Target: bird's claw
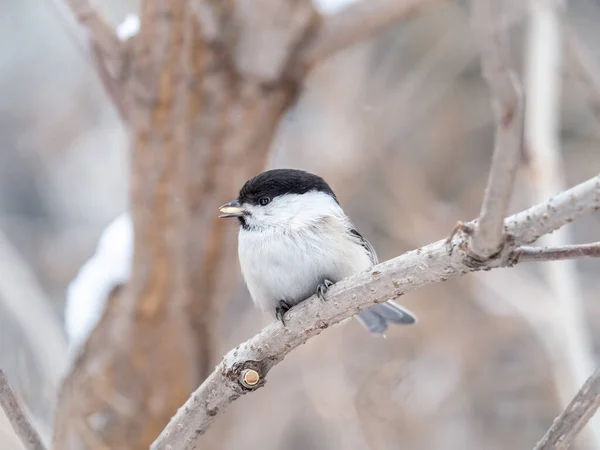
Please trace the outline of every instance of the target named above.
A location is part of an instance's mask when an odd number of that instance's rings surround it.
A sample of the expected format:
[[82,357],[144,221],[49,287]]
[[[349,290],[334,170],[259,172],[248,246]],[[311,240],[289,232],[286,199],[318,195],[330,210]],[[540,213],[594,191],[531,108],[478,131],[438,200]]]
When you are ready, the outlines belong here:
[[279,306],[276,308],[275,313],[276,318],[281,321],[282,325],[285,326],[285,322],[284,317],[285,314],[291,307],[286,301],[282,300],[279,301]]
[[324,279],[317,287],[317,294],[319,298],[323,301],[325,300],[325,296],[324,296],[327,291],[329,287],[333,286],[334,284],[331,280],[327,279]]

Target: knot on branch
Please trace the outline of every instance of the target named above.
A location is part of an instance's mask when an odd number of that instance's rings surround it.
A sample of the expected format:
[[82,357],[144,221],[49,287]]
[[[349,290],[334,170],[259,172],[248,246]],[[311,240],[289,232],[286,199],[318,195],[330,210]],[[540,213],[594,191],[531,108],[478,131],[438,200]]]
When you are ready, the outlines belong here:
[[519,263],[520,255],[521,257],[521,252],[519,248],[515,249],[513,249],[507,257],[505,263],[505,267],[512,267]]
[[[492,267],[510,267],[517,263],[514,259],[516,245],[514,235],[505,232],[502,236],[502,240],[498,249],[496,252],[488,256],[479,254],[474,251],[471,245],[471,237],[467,242],[467,250],[464,257],[464,264],[474,270],[491,270]],[[494,264],[489,264],[493,262]]]
[[498,259],[502,253],[503,247],[497,252],[493,254],[488,257],[484,257],[480,255],[476,254],[469,249],[465,254],[463,259],[464,265],[473,270],[490,270],[491,268],[488,263],[493,260]]
[[260,375],[256,370],[252,369],[244,369],[241,374],[241,378],[240,381],[243,386],[249,389],[254,389],[262,379]]
[[[484,255],[474,250],[472,242],[475,231],[475,225],[468,223],[458,221],[452,231],[446,242],[448,248],[448,252],[451,256],[456,247],[461,253],[461,258],[464,265],[473,270],[489,270],[493,267],[510,267],[516,264],[515,239],[512,234],[505,232],[502,236],[499,248],[490,255]],[[456,242],[453,241],[457,237]]]
[[264,386],[266,382],[266,375],[268,371],[267,365],[262,362],[252,360],[248,360],[243,362],[234,364],[233,367],[225,372],[225,376],[231,381],[239,386],[243,392],[252,391]]

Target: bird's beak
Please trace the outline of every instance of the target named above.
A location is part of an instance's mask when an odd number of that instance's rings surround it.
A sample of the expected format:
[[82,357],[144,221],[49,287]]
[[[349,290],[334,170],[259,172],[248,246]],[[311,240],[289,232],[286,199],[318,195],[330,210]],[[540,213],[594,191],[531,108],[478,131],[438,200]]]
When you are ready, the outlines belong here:
[[237,217],[241,217],[247,215],[248,211],[244,208],[241,205],[238,200],[235,200],[222,205],[219,209],[223,214],[218,217],[222,218]]

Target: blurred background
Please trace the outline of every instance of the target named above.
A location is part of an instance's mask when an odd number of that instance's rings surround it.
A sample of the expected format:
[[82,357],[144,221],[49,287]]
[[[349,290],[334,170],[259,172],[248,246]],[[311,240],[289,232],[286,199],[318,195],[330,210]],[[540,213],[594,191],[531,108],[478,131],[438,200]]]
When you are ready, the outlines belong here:
[[[546,269],[540,264],[525,264],[512,269],[473,274],[402,296],[402,302],[420,317],[419,326],[391,329],[385,339],[372,338],[354,321],[332,328],[294,351],[270,373],[267,387],[234,403],[205,436],[211,447],[232,450],[245,448],[358,450],[369,449],[445,450],[456,449],[531,449],[562,409],[561,389],[569,391],[568,349],[560,348],[562,295],[582,306],[586,322],[574,331],[583,357],[594,364],[600,342],[599,261],[587,260]],[[128,206],[129,150],[127,135],[68,19],[68,11],[52,0],[0,0],[0,142],[0,364],[45,436],[51,436],[57,389],[71,358],[64,323],[67,288],[94,253],[103,232]],[[283,119],[272,147],[271,166],[303,168],[326,177],[362,234],[372,242],[382,261],[448,235],[457,220],[468,220],[478,215],[493,148],[493,129],[489,92],[480,75],[479,57],[465,2],[443,2],[321,63],[308,77],[300,100]],[[563,46],[559,106],[559,166],[569,187],[600,172],[600,92],[594,89],[594,75],[578,59],[583,54],[600,64],[600,1],[584,0],[570,3],[564,14],[577,37]],[[254,308],[240,279],[238,289],[219,314],[218,354],[222,354],[254,334],[270,320]],[[527,81],[529,9],[515,0],[508,25],[514,64]],[[542,200],[535,152],[524,154],[511,209],[513,213]],[[600,214],[570,225],[563,238],[578,244],[598,240]],[[115,27],[139,7],[136,1],[105,0],[97,5]],[[107,264],[121,265],[130,239],[117,229]],[[22,449],[4,416],[0,415],[0,449]],[[103,290],[102,269],[74,301],[86,302],[85,289]],[[322,1],[319,6],[326,15],[344,5]],[[579,442],[580,449],[598,449],[591,440]],[[560,178],[549,177],[560,188]]]

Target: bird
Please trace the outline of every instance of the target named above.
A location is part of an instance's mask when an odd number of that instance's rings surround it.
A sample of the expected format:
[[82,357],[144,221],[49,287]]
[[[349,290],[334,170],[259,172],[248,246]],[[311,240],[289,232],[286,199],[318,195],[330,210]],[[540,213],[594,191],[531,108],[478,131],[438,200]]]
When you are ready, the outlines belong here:
[[[327,182],[320,176],[299,169],[272,169],[261,173],[248,180],[240,189],[237,199],[220,206],[221,218],[237,218],[239,222],[238,245],[238,256],[242,274],[254,303],[262,310],[273,315],[285,325],[285,313],[296,305],[316,294],[324,301],[328,289],[338,281],[362,271],[369,269],[379,262],[375,249],[357,230],[342,208],[335,194]],[[356,316],[370,333],[382,336],[390,324],[408,325],[418,321],[413,313],[390,300],[363,309]]]

